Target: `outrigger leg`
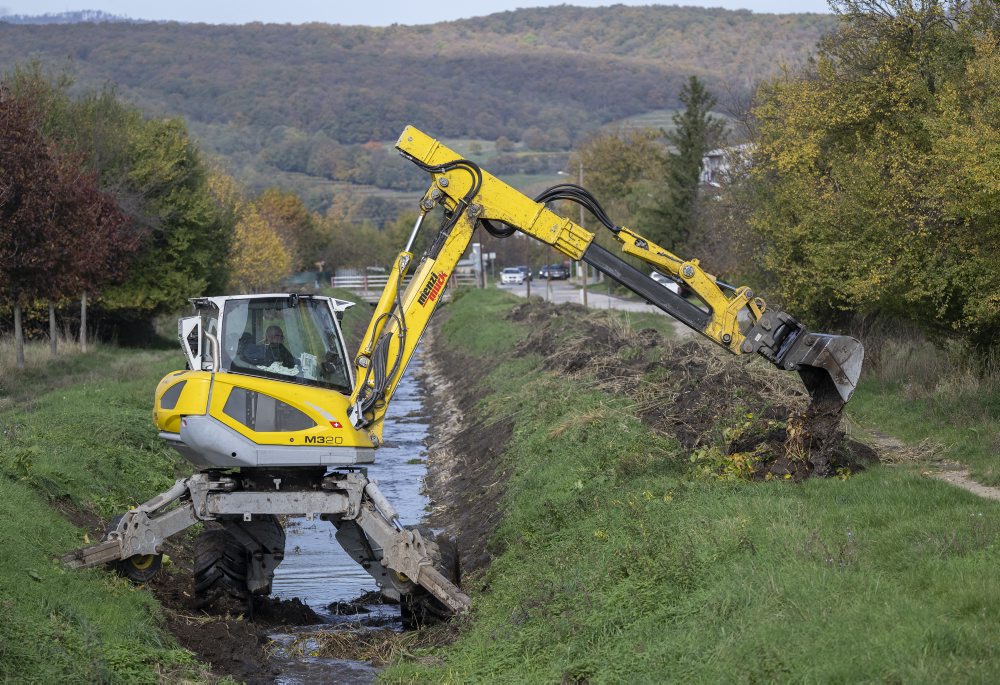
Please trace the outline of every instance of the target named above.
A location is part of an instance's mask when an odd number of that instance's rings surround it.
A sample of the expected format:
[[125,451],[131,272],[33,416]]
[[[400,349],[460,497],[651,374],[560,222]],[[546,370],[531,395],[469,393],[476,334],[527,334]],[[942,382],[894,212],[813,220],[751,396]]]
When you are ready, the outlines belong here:
[[[468,610],[471,601],[457,586],[457,572],[449,579],[435,565],[435,556],[440,560],[439,545],[417,529],[403,528],[396,512],[374,482],[358,471],[337,471],[324,476],[318,489],[281,489],[281,479],[273,479],[274,489],[243,489],[240,474],[201,473],[177,481],[173,487],[123,515],[100,543],[71,552],[61,559],[70,568],[84,568],[163,554],[163,541],[201,521],[251,521],[256,516],[318,516],[333,523],[338,529],[337,538],[345,548],[373,577],[386,594],[403,600],[423,590],[438,600],[451,614]],[[262,569],[269,579],[280,556],[271,553],[267,569]],[[269,587],[269,582],[261,582],[260,587]]]

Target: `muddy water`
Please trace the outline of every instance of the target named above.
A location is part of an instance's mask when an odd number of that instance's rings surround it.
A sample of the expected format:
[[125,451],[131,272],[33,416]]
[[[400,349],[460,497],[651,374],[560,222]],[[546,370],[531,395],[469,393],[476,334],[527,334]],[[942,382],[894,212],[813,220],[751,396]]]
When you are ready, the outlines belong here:
[[[378,588],[371,577],[343,551],[334,536],[335,528],[325,520],[290,519],[286,527],[286,549],[284,561],[277,567],[272,594],[282,599],[299,598],[327,622],[321,626],[305,626],[270,636],[279,647],[272,662],[282,671],[275,682],[285,685],[316,683],[365,683],[374,680],[376,670],[367,663],[309,657],[289,658],[284,648],[297,639],[318,629],[329,630],[336,624],[349,624],[355,629],[360,619],[364,625],[401,627],[398,621],[398,608],[390,605],[368,605],[369,613],[352,616],[336,616],[328,609],[332,603],[349,601]],[[421,491],[426,468],[426,441],[428,428],[424,411],[424,391],[414,377],[421,375],[422,361],[418,353],[412,360],[394,395],[384,427],[385,445],[376,452],[376,463],[368,467],[368,473],[397,510],[404,525],[415,525],[422,520],[429,500]]]

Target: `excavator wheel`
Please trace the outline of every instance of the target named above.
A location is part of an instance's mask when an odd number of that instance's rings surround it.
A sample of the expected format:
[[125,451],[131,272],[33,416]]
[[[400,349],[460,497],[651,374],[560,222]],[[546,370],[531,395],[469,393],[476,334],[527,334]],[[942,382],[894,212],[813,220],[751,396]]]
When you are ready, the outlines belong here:
[[[404,629],[411,630],[444,622],[452,616],[451,610],[439,600],[422,587],[417,587],[414,592],[402,596],[400,600],[400,615]],[[428,551],[436,569],[457,586],[460,582],[460,561],[457,543],[455,539],[444,534],[436,535],[427,526],[417,526],[416,529],[427,544]]]
[[[108,566],[118,574],[134,583],[141,584],[148,582],[158,573],[162,565],[162,554],[150,554],[146,555],[135,555],[131,557],[109,563]],[[109,524],[106,533],[116,530],[124,515],[119,515]]]
[[194,586],[194,608],[207,608],[222,599],[229,598],[240,601],[245,601],[249,594],[246,581],[249,563],[249,551],[219,523],[208,523],[195,541]]

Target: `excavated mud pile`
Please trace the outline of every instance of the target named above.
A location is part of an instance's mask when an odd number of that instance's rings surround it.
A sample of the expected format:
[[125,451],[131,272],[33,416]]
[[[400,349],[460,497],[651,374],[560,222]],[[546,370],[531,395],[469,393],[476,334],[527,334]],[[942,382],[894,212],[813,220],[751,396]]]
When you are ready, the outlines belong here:
[[675,437],[686,448],[702,455],[716,454],[717,466],[737,464],[740,475],[754,479],[786,478],[798,481],[813,476],[828,476],[857,471],[877,458],[873,450],[846,437],[841,427],[840,407],[811,406],[798,375],[777,370],[761,359],[733,357],[704,339],[668,340],[652,329],[634,331],[606,313],[594,313],[577,306],[555,307],[541,302],[519,304],[509,315],[511,319],[527,324],[531,332],[517,347],[521,354],[542,354],[547,368],[592,379],[599,389],[626,395],[637,402],[642,420],[660,433]]

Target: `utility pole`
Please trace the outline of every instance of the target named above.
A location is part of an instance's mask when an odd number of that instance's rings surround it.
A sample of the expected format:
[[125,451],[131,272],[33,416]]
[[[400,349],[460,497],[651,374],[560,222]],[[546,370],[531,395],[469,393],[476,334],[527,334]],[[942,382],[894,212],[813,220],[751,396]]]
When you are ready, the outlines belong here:
[[[583,283],[582,288],[583,306],[588,307],[588,278],[589,266],[586,262],[581,260],[581,264],[583,271]],[[579,164],[579,184],[582,188],[584,179],[584,169],[581,161]],[[583,205],[580,205],[580,224],[581,228],[584,228],[585,215]]]
[[487,286],[486,276],[484,262],[484,255],[485,243],[480,241],[479,258],[479,271],[480,281],[479,288],[485,289]]

